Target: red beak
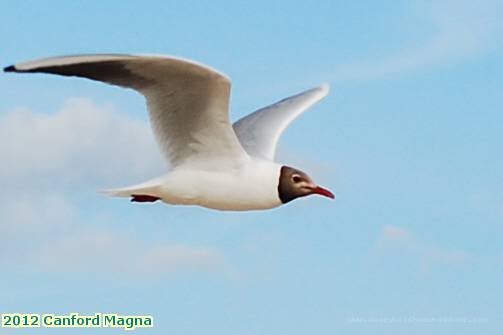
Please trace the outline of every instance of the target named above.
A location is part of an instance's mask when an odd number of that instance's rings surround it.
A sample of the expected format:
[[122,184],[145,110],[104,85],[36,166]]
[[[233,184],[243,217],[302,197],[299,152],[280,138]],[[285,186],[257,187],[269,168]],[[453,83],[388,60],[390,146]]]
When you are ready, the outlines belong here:
[[317,194],[333,199],[335,199],[335,195],[330,191],[326,189],[319,186],[317,186],[313,189],[313,193],[315,194]]

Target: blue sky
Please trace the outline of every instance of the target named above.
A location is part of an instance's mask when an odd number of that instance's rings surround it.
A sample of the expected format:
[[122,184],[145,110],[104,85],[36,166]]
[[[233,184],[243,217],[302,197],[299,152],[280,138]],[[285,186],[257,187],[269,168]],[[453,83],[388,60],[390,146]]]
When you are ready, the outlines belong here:
[[[235,120],[267,104],[322,83],[330,83],[332,94],[293,124],[281,138],[279,160],[309,172],[319,182],[338,193],[336,202],[313,196],[270,211],[243,213],[226,213],[199,208],[135,204],[98,195],[96,190],[139,182],[162,172],[164,167],[150,131],[142,98],[133,92],[89,81],[40,75],[0,74],[0,186],[0,265],[0,312],[63,313],[111,312],[154,315],[156,328],[134,331],[139,334],[302,334],[310,333],[437,334],[495,333],[502,329],[503,197],[502,123],[503,45],[503,7],[499,1],[320,1],[313,3],[250,1],[175,2],[164,1],[88,3],[19,1],[0,13],[0,59],[3,65],[45,56],[99,52],[171,54],[197,60],[227,73],[233,80],[231,119]],[[115,334],[121,330],[72,331],[76,334]],[[13,334],[47,334],[55,332],[37,328],[31,331],[15,330]]]

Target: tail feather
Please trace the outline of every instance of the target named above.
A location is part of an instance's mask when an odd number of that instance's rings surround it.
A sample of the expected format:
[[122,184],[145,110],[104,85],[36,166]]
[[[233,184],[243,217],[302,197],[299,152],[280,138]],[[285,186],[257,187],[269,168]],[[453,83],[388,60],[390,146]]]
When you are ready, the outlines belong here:
[[[162,184],[163,177],[159,177],[146,182],[134,185],[121,188],[114,189],[110,189],[99,191],[104,195],[116,197],[131,197],[133,201],[138,201],[134,199],[140,199],[138,196],[141,196],[141,199],[154,199],[155,197],[156,200],[160,199],[159,194],[159,189]],[[143,202],[147,200],[137,200]]]

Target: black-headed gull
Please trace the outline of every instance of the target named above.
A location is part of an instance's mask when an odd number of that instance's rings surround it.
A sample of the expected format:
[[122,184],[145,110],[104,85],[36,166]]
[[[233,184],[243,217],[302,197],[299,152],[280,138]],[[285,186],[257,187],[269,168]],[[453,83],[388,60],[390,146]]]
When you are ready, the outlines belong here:
[[227,76],[209,67],[187,60],[166,56],[122,55],[105,54],[56,57],[16,64],[5,68],[5,72],[36,72],[83,77],[137,90],[145,96],[154,134],[170,166],[169,173],[138,185],[107,191],[110,196],[130,197],[133,202],[152,202],[158,200],[171,204],[197,205],[220,210],[253,210],[273,208],[300,197],[317,194],[331,198],[335,197],[330,191],[317,185],[307,174],[297,169],[273,162],[279,136],[293,120],[328,94],[328,86],[324,85],[285,99],[255,112],[239,120],[232,125],[229,120],[229,99],[231,83]]

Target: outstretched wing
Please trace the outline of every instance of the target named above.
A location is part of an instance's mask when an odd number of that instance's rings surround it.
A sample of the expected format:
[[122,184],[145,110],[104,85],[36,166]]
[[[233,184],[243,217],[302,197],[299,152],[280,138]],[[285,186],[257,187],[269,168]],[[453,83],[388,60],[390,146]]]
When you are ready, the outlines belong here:
[[306,110],[321,100],[328,94],[329,90],[328,85],[323,85],[284,99],[276,103],[261,109],[237,121],[233,124],[233,128],[243,146],[249,155],[256,156],[272,160],[274,159],[276,149],[279,138],[288,125]]
[[170,165],[174,167],[184,164],[202,165],[206,168],[219,168],[223,165],[241,164],[248,156],[241,146],[231,126],[228,113],[230,89],[230,80],[224,75],[208,67],[189,61],[172,57],[158,56],[115,55],[83,55],[48,58],[14,65],[3,69],[7,72],[37,72],[82,77],[137,90],[146,97],[151,123],[158,142]]

